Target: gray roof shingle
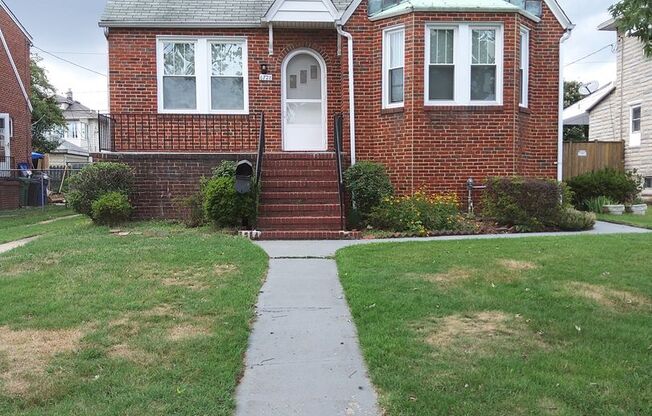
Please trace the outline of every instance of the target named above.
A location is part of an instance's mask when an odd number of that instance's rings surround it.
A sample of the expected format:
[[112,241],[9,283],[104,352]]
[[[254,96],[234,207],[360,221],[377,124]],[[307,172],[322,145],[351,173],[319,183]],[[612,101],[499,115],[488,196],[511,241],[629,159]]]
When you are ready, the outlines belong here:
[[[275,0],[108,0],[100,22],[100,26],[148,24],[199,26],[203,25],[212,26],[259,26],[262,19]],[[344,11],[353,0],[333,0],[334,4],[338,10]]]

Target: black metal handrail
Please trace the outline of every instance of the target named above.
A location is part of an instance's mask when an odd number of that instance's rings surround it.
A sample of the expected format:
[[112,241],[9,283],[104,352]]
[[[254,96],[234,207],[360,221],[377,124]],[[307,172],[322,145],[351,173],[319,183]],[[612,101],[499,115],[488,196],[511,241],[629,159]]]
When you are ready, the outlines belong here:
[[264,157],[266,144],[265,129],[265,117],[264,113],[261,113],[260,127],[259,131],[259,135],[258,148],[256,164],[256,184],[259,185],[262,176],[263,166]]
[[343,131],[343,117],[342,113],[336,113],[334,121],[334,144],[336,155],[336,159],[338,178],[338,184],[340,208],[340,215],[341,229],[344,230],[346,226],[345,221],[345,189],[344,184],[343,161],[343,145],[342,141]]

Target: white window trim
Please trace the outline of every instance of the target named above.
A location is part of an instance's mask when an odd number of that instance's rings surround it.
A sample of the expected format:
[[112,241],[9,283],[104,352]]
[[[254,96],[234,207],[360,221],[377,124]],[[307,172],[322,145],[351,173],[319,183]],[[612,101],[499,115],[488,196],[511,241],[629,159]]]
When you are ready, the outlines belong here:
[[[630,134],[629,147],[639,147],[641,144],[641,137],[643,113],[642,104],[638,103],[633,103],[635,104],[630,104],[629,121],[629,128]],[[633,113],[636,108],[640,108],[641,112],[640,122],[640,126],[639,131],[635,132],[633,130],[633,119],[634,121]]]
[[529,104],[529,90],[530,56],[530,30],[525,27],[521,27],[519,40],[521,45],[520,50],[520,67],[523,71],[523,79],[521,87],[521,95],[519,99],[519,106],[523,108],[528,108]]
[[[384,29],[382,33],[382,108],[387,109],[400,108],[404,107],[405,97],[405,27],[402,25],[398,26],[395,26]],[[390,68],[389,61],[390,58],[389,53],[389,35],[397,32],[403,32],[404,47],[403,52],[403,101],[394,103],[390,103],[390,91],[391,83],[389,77],[389,70],[395,68]]]
[[[425,25],[424,78],[424,106],[503,106],[504,52],[504,31],[502,23],[481,23],[457,22],[455,23],[429,23]],[[483,101],[471,100],[470,82],[471,78],[471,30],[481,30],[484,29],[496,30],[496,101]],[[455,74],[454,101],[429,100],[430,37],[430,29],[454,29],[454,52]]]
[[[158,112],[162,114],[209,114],[242,115],[249,114],[249,88],[248,59],[248,43],[246,37],[225,37],[221,36],[215,37],[177,36],[157,36],[157,84]],[[243,68],[244,110],[213,110],[211,103],[211,86],[212,68],[211,44],[220,42],[235,43],[241,43],[243,48]],[[197,97],[196,96],[197,109],[165,109],[163,99],[164,55],[163,46],[165,42],[195,43],[195,73]]]

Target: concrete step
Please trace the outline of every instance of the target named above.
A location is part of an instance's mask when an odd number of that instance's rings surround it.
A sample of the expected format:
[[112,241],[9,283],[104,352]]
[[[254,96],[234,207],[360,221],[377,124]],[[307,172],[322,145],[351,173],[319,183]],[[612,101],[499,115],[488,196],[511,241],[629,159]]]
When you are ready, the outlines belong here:
[[308,230],[299,231],[295,230],[272,230],[268,231],[261,231],[257,238],[261,240],[349,240],[360,239],[361,237],[360,232],[338,231]]

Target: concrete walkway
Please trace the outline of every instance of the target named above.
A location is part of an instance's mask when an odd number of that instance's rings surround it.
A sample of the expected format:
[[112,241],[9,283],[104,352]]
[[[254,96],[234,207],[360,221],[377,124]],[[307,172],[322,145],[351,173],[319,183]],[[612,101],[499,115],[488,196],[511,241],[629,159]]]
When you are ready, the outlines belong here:
[[257,318],[250,340],[247,354],[245,375],[237,391],[237,416],[288,416],[292,415],[327,416],[379,416],[377,397],[370,382],[359,347],[355,328],[339,282],[335,261],[328,258],[341,248],[352,245],[391,242],[534,237],[540,236],[593,235],[624,233],[646,233],[650,230],[599,222],[593,231],[578,233],[554,233],[459,236],[413,239],[332,241],[262,241],[257,243],[271,256],[268,278],[262,289],[257,306]]
[[23,246],[40,237],[36,236],[32,237],[14,241],[8,243],[0,244],[0,254],[2,254],[12,250]]

